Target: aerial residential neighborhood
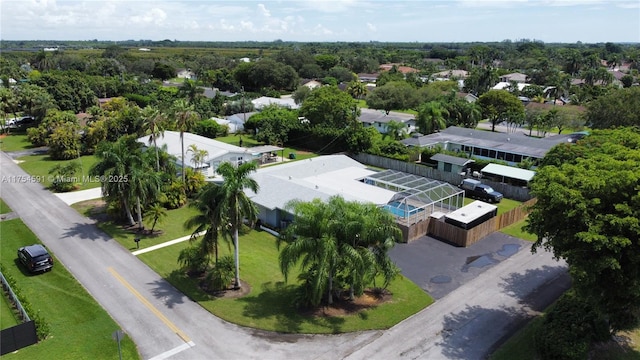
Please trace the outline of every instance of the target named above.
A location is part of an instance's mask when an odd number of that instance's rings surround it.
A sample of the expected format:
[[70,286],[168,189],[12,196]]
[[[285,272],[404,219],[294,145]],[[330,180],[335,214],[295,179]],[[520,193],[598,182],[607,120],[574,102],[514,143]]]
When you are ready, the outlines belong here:
[[640,32],[637,2],[504,2],[465,1],[395,2],[111,2],[33,2],[3,1],[0,58],[0,275],[3,291],[0,307],[0,355],[10,359],[640,359]]

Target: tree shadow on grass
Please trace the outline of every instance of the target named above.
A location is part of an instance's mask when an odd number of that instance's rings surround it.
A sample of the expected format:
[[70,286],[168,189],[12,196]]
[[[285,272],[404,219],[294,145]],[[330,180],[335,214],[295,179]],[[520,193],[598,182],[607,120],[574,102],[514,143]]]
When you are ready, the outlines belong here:
[[243,315],[249,318],[256,319],[275,318],[276,322],[275,327],[275,331],[286,333],[298,333],[302,331],[302,324],[307,323],[312,324],[318,327],[326,328],[332,333],[341,333],[342,326],[345,320],[340,317],[306,315],[295,308],[293,301],[295,300],[297,286],[290,284],[288,285],[282,282],[267,282],[262,285],[262,291],[259,295],[246,297],[236,300],[245,304]]
[[530,318],[526,313],[510,308],[493,309],[476,306],[468,306],[462,311],[445,316],[441,336],[442,355],[448,359],[483,359],[516,330],[526,323]]

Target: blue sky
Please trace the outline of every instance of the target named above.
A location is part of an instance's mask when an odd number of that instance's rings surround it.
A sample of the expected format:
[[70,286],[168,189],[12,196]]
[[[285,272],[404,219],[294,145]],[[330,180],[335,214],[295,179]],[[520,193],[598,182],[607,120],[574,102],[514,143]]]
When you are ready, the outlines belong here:
[[640,42],[640,0],[478,0],[418,1],[336,0],[190,1],[89,0],[83,1],[41,0],[0,0],[0,38],[4,40],[124,40],[131,39],[211,41],[271,41],[276,40],[310,42],[339,41],[450,42],[517,40],[525,38],[541,40],[545,42]]

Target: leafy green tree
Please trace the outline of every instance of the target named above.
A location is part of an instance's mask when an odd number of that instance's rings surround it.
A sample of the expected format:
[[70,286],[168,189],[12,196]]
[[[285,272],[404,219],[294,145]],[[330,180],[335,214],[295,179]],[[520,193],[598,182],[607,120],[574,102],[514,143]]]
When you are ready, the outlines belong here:
[[640,87],[629,88],[613,90],[608,94],[590,102],[587,106],[586,120],[589,127],[596,129],[602,129],[629,126],[640,126]]
[[311,125],[317,125],[338,128],[344,128],[355,120],[356,102],[350,95],[342,91],[337,86],[323,86],[312,91],[299,109],[300,116],[303,116],[308,119]]
[[613,331],[632,328],[640,323],[640,200],[638,192],[640,160],[640,133],[637,129],[624,128],[615,130],[596,130],[576,144],[562,144],[555,147],[545,156],[531,184],[532,192],[537,199],[524,230],[537,235],[538,239],[534,245],[534,249],[545,248],[553,251],[554,255],[567,261],[577,295],[592,305],[608,322]]
[[49,154],[53,160],[68,160],[78,158],[80,154],[80,133],[79,135],[80,127],[76,122],[65,122],[51,131],[46,140],[46,143],[49,148]]
[[524,117],[524,106],[520,100],[515,96],[504,90],[492,90],[480,96],[477,102],[482,109],[482,113],[485,118],[488,118],[492,125],[492,131],[495,131],[495,126],[502,121],[507,120],[507,116],[520,116]]
[[311,92],[312,91],[309,87],[305,86],[300,86],[293,92],[292,97],[297,105],[302,104]]
[[70,191],[74,189],[77,181],[77,173],[81,168],[81,163],[77,161],[73,161],[64,165],[61,163],[59,163],[49,171],[49,174],[53,176],[53,180],[51,186],[55,192],[66,192]]
[[187,99],[190,104],[195,104],[196,98],[201,97],[204,92],[204,88],[197,86],[195,81],[189,79],[185,79],[183,83],[179,88],[178,95],[183,97]]
[[177,73],[175,68],[170,65],[161,63],[160,62],[156,62],[151,73],[151,75],[155,78],[162,80],[167,80],[175,77]]
[[266,107],[259,113],[254,115],[250,118],[250,122],[249,126],[256,130],[255,140],[272,145],[284,145],[288,140],[289,133],[294,129],[301,128],[301,124],[296,111],[278,106],[274,104]]
[[416,124],[420,132],[424,134],[431,134],[447,127],[445,117],[449,115],[447,109],[443,107],[441,103],[436,101],[432,101],[421,105],[418,110],[418,114],[416,118]]
[[222,211],[226,214],[228,223],[233,237],[234,247],[235,271],[235,289],[241,288],[239,269],[239,230],[245,218],[252,224],[257,218],[258,214],[258,210],[256,206],[243,191],[247,188],[257,194],[260,185],[249,175],[257,170],[257,164],[254,162],[246,162],[236,167],[228,162],[224,162],[217,168],[217,173],[223,177],[224,181],[221,186],[222,196],[221,203]]
[[388,115],[391,110],[403,110],[413,108],[417,105],[418,100],[416,90],[409,84],[403,81],[398,81],[396,82],[389,82],[384,85],[377,87],[367,96],[366,101],[368,107],[374,109],[379,109],[384,110]]

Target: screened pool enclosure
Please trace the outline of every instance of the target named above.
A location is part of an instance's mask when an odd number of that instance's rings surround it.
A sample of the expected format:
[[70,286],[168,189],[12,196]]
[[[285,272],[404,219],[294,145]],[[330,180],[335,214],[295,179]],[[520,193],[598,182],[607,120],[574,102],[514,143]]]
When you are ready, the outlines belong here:
[[448,183],[394,170],[387,170],[367,176],[364,181],[368,184],[397,192],[384,207],[396,217],[400,223],[408,226],[427,219],[434,212],[448,213],[463,206],[464,196],[464,191]]

